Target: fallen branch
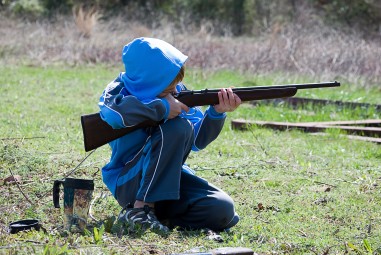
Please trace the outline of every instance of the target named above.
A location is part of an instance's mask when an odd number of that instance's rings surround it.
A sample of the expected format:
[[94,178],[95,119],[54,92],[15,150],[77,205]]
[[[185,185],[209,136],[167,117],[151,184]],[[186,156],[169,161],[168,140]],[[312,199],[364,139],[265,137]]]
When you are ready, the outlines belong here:
[[[231,124],[233,129],[234,128],[243,130],[250,129],[250,127],[256,126],[275,129],[278,130],[287,130],[296,129],[301,130],[305,132],[309,132],[314,133],[324,131],[327,129],[339,129],[345,131],[350,134],[355,135],[353,134],[364,136],[370,136],[374,137],[381,136],[381,128],[375,127],[345,126],[347,125],[330,125],[310,122],[306,123],[277,122],[263,121],[258,121],[236,120],[232,120]],[[377,138],[371,141],[377,142],[378,140]]]
[[47,138],[43,136],[38,136],[36,137],[14,137],[4,138],[0,138],[0,140],[19,140],[34,139],[38,139]]
[[[18,182],[17,181],[15,182],[19,190],[27,201],[31,204],[33,204],[32,202],[26,195],[21,188]],[[9,168],[10,173],[15,180],[14,174],[13,174],[11,169]]]

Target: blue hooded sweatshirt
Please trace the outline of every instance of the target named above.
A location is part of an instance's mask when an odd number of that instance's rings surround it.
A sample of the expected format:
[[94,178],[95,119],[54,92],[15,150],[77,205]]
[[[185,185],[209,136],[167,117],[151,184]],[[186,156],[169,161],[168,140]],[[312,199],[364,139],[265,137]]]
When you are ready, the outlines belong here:
[[[100,98],[99,105],[101,118],[115,129],[134,126],[147,120],[162,121],[167,119],[169,111],[169,105],[166,99],[157,97],[164,89],[168,87],[177,75],[187,59],[185,55],[171,45],[161,40],[152,38],[138,38],[123,47],[122,58],[125,69],[115,80],[108,84]],[[109,143],[112,151],[109,163],[104,166],[102,170],[103,181],[114,195],[119,175],[126,163],[133,159],[148,143],[150,136],[147,129],[141,128]],[[204,148],[217,137],[223,126],[226,114],[216,112],[213,107],[209,107],[204,114],[199,107],[193,107],[187,112],[183,112],[178,116],[188,119],[194,128],[195,138],[192,150],[197,151]],[[181,83],[176,86],[177,91],[186,90],[185,86]],[[184,165],[183,170],[188,169]]]
[[134,40],[123,48],[122,58],[125,68],[125,72],[121,77],[125,87],[129,93],[135,96],[140,100],[146,100],[153,99],[163,91],[175,78],[188,57],[183,54],[173,46],[161,40],[152,38],[139,38]]

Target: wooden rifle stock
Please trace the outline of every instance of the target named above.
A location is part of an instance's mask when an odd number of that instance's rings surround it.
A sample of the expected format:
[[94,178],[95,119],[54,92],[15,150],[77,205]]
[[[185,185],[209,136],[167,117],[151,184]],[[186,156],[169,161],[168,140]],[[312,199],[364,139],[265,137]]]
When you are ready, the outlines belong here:
[[[136,130],[142,128],[159,125],[161,123],[150,120],[145,121],[135,126],[118,129],[114,129],[104,121],[101,118],[99,113],[93,113],[95,114],[81,115],[81,121],[84,139],[84,143],[85,151],[90,151],[99,147]],[[299,84],[247,87],[233,88],[233,92],[239,96],[242,101],[246,101],[271,99],[291,97],[295,95],[298,89],[303,89],[329,87],[335,87],[340,86],[340,83],[336,82],[321,83]],[[218,104],[219,101],[218,96],[219,89],[206,89],[204,90],[193,90],[181,91],[178,95],[174,96],[180,101],[189,107]]]

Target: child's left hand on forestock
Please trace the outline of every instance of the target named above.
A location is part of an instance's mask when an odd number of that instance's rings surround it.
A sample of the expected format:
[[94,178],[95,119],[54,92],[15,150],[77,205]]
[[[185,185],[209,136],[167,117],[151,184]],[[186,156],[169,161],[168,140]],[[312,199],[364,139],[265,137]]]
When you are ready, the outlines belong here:
[[219,104],[215,105],[214,104],[214,108],[217,112],[221,113],[226,112],[231,112],[235,110],[241,103],[241,99],[235,94],[233,92],[231,88],[224,89],[223,87],[219,93],[218,91]]

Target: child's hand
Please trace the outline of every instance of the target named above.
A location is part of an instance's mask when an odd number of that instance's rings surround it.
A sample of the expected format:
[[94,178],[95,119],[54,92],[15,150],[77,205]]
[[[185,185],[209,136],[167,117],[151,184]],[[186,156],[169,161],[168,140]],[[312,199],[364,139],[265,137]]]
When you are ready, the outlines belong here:
[[172,96],[172,94],[167,94],[164,98],[167,100],[170,106],[168,117],[168,119],[171,119],[177,117],[181,112],[183,110],[187,112],[189,111],[189,107],[182,103]]
[[231,88],[227,88],[229,89],[221,89],[220,93],[219,91],[218,94],[219,100],[219,104],[213,106],[216,111],[217,112],[221,113],[226,112],[231,112],[235,110],[241,103],[241,99],[235,94],[233,92]]

